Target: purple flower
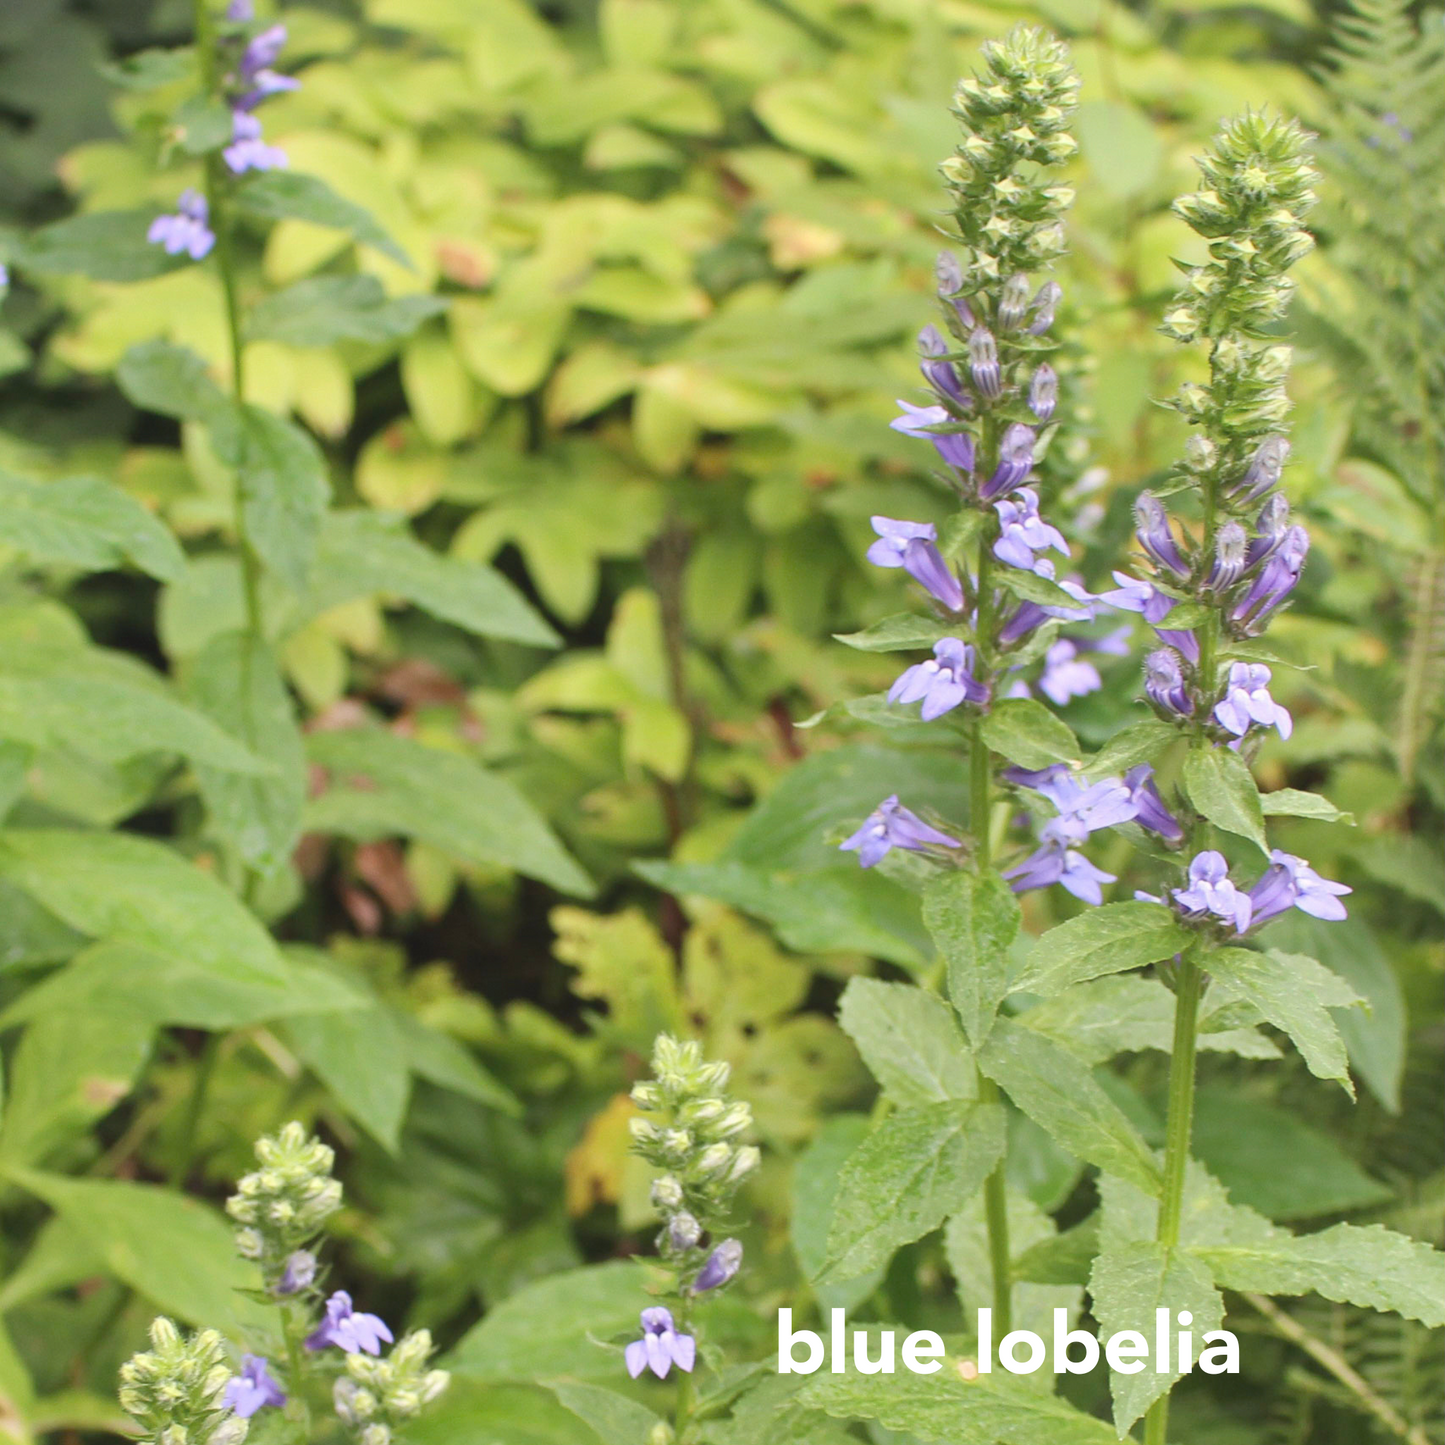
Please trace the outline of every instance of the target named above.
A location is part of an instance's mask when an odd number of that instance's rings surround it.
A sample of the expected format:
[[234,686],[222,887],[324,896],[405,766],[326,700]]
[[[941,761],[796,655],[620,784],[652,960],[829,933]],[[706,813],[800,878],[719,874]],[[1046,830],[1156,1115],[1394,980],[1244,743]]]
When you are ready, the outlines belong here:
[[698,1221],[690,1212],[682,1211],[668,1219],[666,1231],[667,1244],[673,1253],[684,1253],[696,1247],[701,1237],[702,1230]]
[[1173,896],[1181,912],[1189,918],[1216,917],[1234,925],[1236,933],[1243,933],[1250,925],[1252,913],[1251,895],[1239,891],[1228,877],[1228,865],[1222,854],[1208,849],[1198,854],[1189,865],[1189,888],[1173,890]]
[[1233,587],[1243,574],[1246,563],[1248,537],[1244,528],[1238,521],[1230,520],[1220,527],[1216,536],[1215,556],[1206,580],[1207,587],[1217,593],[1223,593]]
[[943,433],[926,430],[930,427],[955,424],[954,419],[943,406],[918,407],[900,399],[897,403],[905,413],[890,423],[891,428],[907,436],[931,441],[945,463],[966,472],[973,472],[975,452],[973,437],[958,431]]
[[840,850],[858,852],[860,865],[865,868],[872,868],[894,847],[910,851],[925,851],[931,847],[957,848],[963,846],[960,841],[931,827],[902,805],[896,794],[885,799],[858,830],[840,845]]
[[1013,423],[1005,431],[999,445],[999,462],[989,480],[979,491],[980,501],[988,502],[1015,489],[1025,482],[1033,466],[1033,448],[1036,437],[1034,429],[1022,423]]
[[894,682],[887,695],[889,702],[908,704],[921,700],[920,717],[925,721],[931,721],[966,701],[978,704],[988,701],[989,690],[972,676],[972,649],[957,638],[944,638],[934,645],[934,659],[910,667]]
[[193,189],[186,189],[179,198],[177,214],[159,216],[150,224],[146,239],[153,244],[161,244],[169,255],[185,253],[198,261],[208,255],[215,243],[215,236],[208,226],[208,207],[205,197]]
[[1014,892],[1023,892],[1059,884],[1080,900],[1098,907],[1102,902],[1101,883],[1116,881],[1116,877],[1097,868],[1079,852],[1052,842],[1043,845],[1022,863],[1003,873]]
[[1007,332],[1017,329],[1024,319],[1030,305],[1028,277],[1022,273],[1016,273],[1006,281],[1001,291],[997,314],[998,325],[1001,330]]
[[937,529],[931,524],[920,524],[875,515],[870,521],[879,539],[871,545],[866,555],[870,563],[889,568],[902,567],[938,601],[951,611],[957,612],[963,608],[965,600],[960,583],[939,552],[936,545]]
[[1288,501],[1282,493],[1276,492],[1267,499],[1256,520],[1257,535],[1249,544],[1246,554],[1246,571],[1252,570],[1273,555],[1280,547],[1288,534],[1290,509]]
[[1339,899],[1353,891],[1347,886],[1324,878],[1317,874],[1306,860],[1276,849],[1271,852],[1271,865],[1251,890],[1249,896],[1253,909],[1253,921],[1257,926],[1294,906],[1314,917],[1328,921],[1338,921],[1347,918],[1346,909]]
[[264,1407],[280,1407],[285,1405],[287,1398],[277,1382],[269,1373],[268,1362],[264,1357],[246,1354],[242,1358],[241,1373],[226,1384],[222,1403],[242,1419],[249,1419]]
[[1028,328],[1029,333],[1036,336],[1042,334],[1050,328],[1053,323],[1057,308],[1062,299],[1063,293],[1058,283],[1051,280],[1042,283],[1032,302],[1033,318]]
[[1286,532],[1277,550],[1266,562],[1245,594],[1236,604],[1230,618],[1248,634],[1258,632],[1269,615],[1283,603],[1298,583],[1309,548],[1308,534],[1302,526],[1291,526]]
[[1053,414],[1057,404],[1058,388],[1057,374],[1049,364],[1043,363],[1036,370],[1031,379],[1028,398],[1028,406],[1040,422],[1047,422]]
[[1149,653],[1145,660],[1145,691],[1151,702],[1163,712],[1177,718],[1193,715],[1194,705],[1184,685],[1178,656],[1171,648],[1162,648]]
[[1178,844],[1184,837],[1182,826],[1165,805],[1154,781],[1154,768],[1145,762],[1126,772],[1123,780],[1135,809],[1134,820],[1144,828],[1156,834],[1170,844]]
[[1012,764],[1001,771],[1000,778],[1015,786],[1041,791],[1044,785],[1069,775],[1072,771],[1067,764],[1059,763],[1037,770],[1029,770]]
[[258,33],[245,46],[238,64],[238,76],[248,83],[264,70],[273,66],[284,48],[287,38],[287,30],[285,25],[277,23]]
[[[1042,605],[1029,601],[1023,601],[1000,629],[999,642],[1008,647],[1034,630],[1048,617],[1066,621],[1086,621],[1092,619],[1094,602],[1098,601],[1079,584],[1068,578],[1058,583],[1061,589],[1080,603],[1078,608]],[[1051,581],[1055,580],[1055,570],[1052,562],[1045,558],[1037,561],[1031,570],[1036,574]]]
[[711,1253],[691,1285],[691,1292],[695,1294],[708,1291],[728,1283],[739,1271],[743,1256],[743,1247],[740,1241],[730,1238],[719,1243]]
[[1291,448],[1287,438],[1277,434],[1266,437],[1258,446],[1242,478],[1229,491],[1242,503],[1254,501],[1278,483]]
[[1081,697],[1098,690],[1102,687],[1102,681],[1096,668],[1090,663],[1079,658],[1077,645],[1069,639],[1060,639],[1050,645],[1045,655],[1045,669],[1039,680],[1038,687],[1057,706],[1062,707],[1073,698]]
[[1281,737],[1287,739],[1292,733],[1292,719],[1288,710],[1274,701],[1267,689],[1272,675],[1267,665],[1237,662],[1231,665],[1226,696],[1214,707],[1214,717],[1227,731],[1241,738],[1247,733],[1252,723],[1276,727]]
[[325,1317],[319,1326],[305,1342],[307,1348],[314,1351],[335,1345],[346,1353],[379,1354],[381,1341],[392,1342],[393,1335],[385,1323],[375,1315],[353,1311],[352,1299],[346,1291],[337,1291],[327,1300]]
[[971,331],[968,340],[970,375],[978,393],[991,400],[995,400],[1001,395],[1002,381],[995,339],[992,333],[985,327],[977,327]]
[[632,1378],[636,1378],[648,1367],[659,1378],[665,1378],[674,1364],[683,1372],[692,1372],[696,1359],[696,1344],[694,1336],[675,1332],[672,1314],[664,1307],[651,1307],[641,1311],[642,1338],[629,1344],[624,1351],[626,1366]]
[[1018,490],[1014,497],[1004,499],[993,504],[1000,523],[1000,534],[992,549],[995,556],[1006,563],[1021,570],[1033,571],[1036,551],[1051,548],[1069,556],[1069,547],[1061,533],[1040,518],[1038,494],[1032,489],[1026,487]]
[[262,124],[254,115],[242,110],[235,110],[233,114],[233,143],[222,151],[223,157],[230,170],[238,176],[252,170],[263,171],[288,167],[289,163],[286,153],[280,148],[268,145],[262,138]]
[[1092,832],[1132,820],[1135,815],[1135,807],[1129,790],[1119,778],[1106,778],[1086,788],[1069,769],[1039,782],[1035,789],[1055,805],[1058,814],[1040,829],[1041,840],[1069,845],[1083,843]]
[[1135,502],[1136,536],[1141,547],[1156,565],[1182,579],[1189,575],[1189,568],[1178,548],[1169,524],[1168,516],[1160,502],[1147,492],[1142,492]]
[[1139,579],[1115,570],[1112,574],[1116,586],[1115,590],[1099,594],[1098,600],[1113,608],[1141,614],[1153,626],[1163,620],[1175,604],[1174,600],[1160,591],[1149,581]]
[[254,18],[254,5],[253,0],[230,0],[225,12],[225,20],[235,23],[250,23]]
[[919,350],[924,359],[919,366],[925,379],[941,393],[946,395],[966,408],[970,403],[952,362],[938,359],[946,356],[949,349],[942,335],[935,326],[929,325],[919,332],[918,339]]
[[315,1280],[317,1271],[317,1261],[315,1255],[305,1250],[297,1250],[287,1257],[282,1276],[274,1289],[278,1296],[290,1296],[310,1287]]
[[963,287],[963,277],[960,263],[955,255],[948,251],[941,251],[937,257],[935,265],[935,275],[938,296],[942,300],[951,300]]

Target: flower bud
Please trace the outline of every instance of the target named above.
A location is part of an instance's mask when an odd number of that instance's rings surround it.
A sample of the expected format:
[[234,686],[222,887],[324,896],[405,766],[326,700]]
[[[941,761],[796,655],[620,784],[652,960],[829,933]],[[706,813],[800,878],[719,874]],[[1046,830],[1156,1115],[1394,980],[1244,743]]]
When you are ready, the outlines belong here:
[[983,396],[991,400],[997,399],[1001,394],[1001,376],[995,339],[987,328],[979,327],[971,332],[968,341],[970,373],[976,389]]
[[683,1186],[674,1175],[664,1174],[653,1181],[650,1193],[651,1202],[656,1209],[664,1213],[677,1209],[682,1205],[684,1198]]
[[1029,284],[1027,276],[1017,272],[1006,281],[1001,292],[997,315],[998,328],[1004,332],[1014,331],[1022,323],[1029,303]]
[[1032,305],[1032,316],[1028,329],[1029,333],[1036,336],[1044,333],[1052,326],[1058,306],[1062,299],[1063,292],[1058,283],[1051,280],[1042,284],[1035,296]]
[[669,1248],[675,1253],[684,1253],[696,1247],[701,1237],[702,1231],[697,1219],[691,1214],[685,1211],[672,1216],[667,1223],[666,1238]]
[[1043,363],[1035,371],[1030,383],[1028,403],[1031,410],[1040,422],[1048,422],[1056,407],[1058,391],[1058,378],[1053,368],[1048,363]]

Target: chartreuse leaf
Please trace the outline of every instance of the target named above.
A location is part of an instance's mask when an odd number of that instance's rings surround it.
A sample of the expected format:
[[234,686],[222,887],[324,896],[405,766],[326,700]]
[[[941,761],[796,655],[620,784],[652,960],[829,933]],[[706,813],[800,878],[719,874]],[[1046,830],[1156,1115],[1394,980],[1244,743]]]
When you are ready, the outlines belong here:
[[591,1427],[604,1445],[651,1445],[654,1430],[662,1423],[660,1417],[640,1403],[626,1396],[600,1386],[573,1382],[553,1384],[551,1388],[562,1405]]
[[1242,758],[1227,747],[1195,747],[1190,749],[1183,766],[1182,783],[1186,794],[1200,813],[1221,828],[1253,841],[1263,851],[1268,852],[1260,796],[1256,782]]
[[404,1012],[392,1010],[393,1019],[400,1032],[408,1064],[413,1073],[440,1088],[449,1090],[484,1105],[515,1116],[521,1114],[522,1108],[515,1096],[482,1067],[468,1049],[454,1038]]
[[839,1023],[857,1046],[861,1056],[891,1102],[903,1109],[954,1100],[972,1100],[977,1094],[976,1073],[968,1047],[946,1005],[934,995],[914,985],[856,977],[849,982],[840,1002]]
[[274,773],[255,778],[198,766],[197,776],[210,827],[234,848],[244,862],[268,874],[287,863],[298,839],[307,781],[305,752],[294,709],[269,644],[251,633],[226,633],[212,639],[186,668],[185,689],[188,699],[242,745],[273,763]]
[[129,400],[137,407],[180,420],[203,420],[226,404],[226,398],[211,376],[206,362],[192,350],[158,338],[154,338],[129,347],[116,368],[116,382]]
[[1005,1149],[1005,1115],[998,1105],[952,1102],[891,1113],[867,1136],[840,1173],[825,1267],[818,1278],[845,1281],[887,1261],[896,1249],[937,1228],[949,1214],[959,1211],[992,1171]]
[[870,652],[886,652],[930,648],[939,640],[954,631],[953,626],[931,618],[909,613],[899,613],[886,618],[859,632],[847,634],[834,634],[836,640],[858,650]]
[[91,571],[108,571],[130,563],[162,581],[174,580],[184,569],[186,558],[169,530],[129,494],[110,483],[95,478],[71,477],[48,483],[31,482],[0,472],[0,542],[16,548],[35,561],[68,565]]
[[[1154,1240],[1137,1240],[1102,1249],[1094,1261],[1089,1284],[1092,1311],[1099,1324],[1100,1343],[1129,1329],[1142,1335],[1150,1350],[1141,1370],[1130,1375],[1110,1369],[1114,1421],[1121,1438],[1156,1399],[1166,1393],[1180,1374],[1174,1339],[1177,1315],[1184,1310],[1193,1313],[1190,1328],[1197,1343],[1209,1331],[1220,1329],[1223,1318],[1223,1300],[1205,1264],[1181,1250],[1170,1250]],[[1160,1372],[1156,1349],[1156,1310],[1168,1310],[1166,1369]]]
[[1266,1020],[1289,1035],[1312,1073],[1321,1078],[1337,1080],[1353,1096],[1346,1049],[1338,1026],[1328,1009],[1359,1004],[1359,995],[1338,975],[1309,957],[1272,951],[1266,954],[1240,948],[1221,948],[1207,954],[1204,965],[1214,981],[1214,989],[1226,997],[1241,999],[1254,1006]]
[[[891,1431],[906,1432],[929,1441],[987,1442],[991,1445],[1119,1445],[1113,1427],[1076,1409],[1064,1399],[1039,1388],[1026,1377],[1015,1377],[996,1368],[990,1374],[965,1381],[958,1373],[958,1361],[945,1358],[938,1373],[921,1376],[901,1368],[894,1374],[860,1375],[850,1367],[843,1375],[820,1373],[811,1378],[799,1394],[799,1402],[843,1419],[875,1419]],[[879,1347],[874,1341],[870,1351],[876,1359]]]
[[292,219],[346,232],[357,242],[369,246],[411,270],[411,260],[368,211],[339,195],[319,177],[279,168],[255,177],[238,189],[236,201],[240,210],[259,219],[270,220]]
[[408,295],[389,300],[379,279],[369,275],[311,277],[264,298],[250,312],[245,327],[248,340],[274,340],[291,346],[328,346],[343,340],[379,344],[407,337],[425,321],[447,309],[446,298],[430,295]]
[[1005,1091],[1013,1102],[1073,1154],[1156,1194],[1160,1186],[1159,1170],[1152,1153],[1128,1118],[1101,1087],[1085,1064],[1048,1037],[1001,1018],[978,1056],[979,1068]]
[[923,905],[924,922],[948,967],[948,993],[970,1042],[976,1049],[986,1041],[999,1007],[1007,991],[1009,951],[1022,923],[1018,900],[999,873],[958,870],[943,875],[926,888]]
[[1013,763],[1028,769],[1040,769],[1056,763],[1077,761],[1081,754],[1079,744],[1068,726],[1044,705],[1033,699],[1003,699],[982,720],[982,734],[985,745]]
[[306,740],[310,759],[329,774],[329,785],[305,810],[304,825],[308,831],[332,832],[363,840],[399,834],[422,839],[447,853],[474,864],[500,865],[551,884],[563,892],[585,897],[596,891],[592,882],[562,846],[538,811],[513,783],[461,755],[428,746],[378,727],[314,733]]
[[1145,901],[1124,901],[1089,909],[1046,932],[1033,946],[1023,976],[1015,982],[1018,989],[1048,997],[1090,979],[1143,966],[1174,956],[1190,944],[1194,936],[1167,907]]
[[34,1386],[28,1369],[16,1351],[4,1322],[0,1319],[0,1419],[5,1421],[6,1438],[18,1445],[27,1445],[31,1438],[27,1428],[34,1405]]

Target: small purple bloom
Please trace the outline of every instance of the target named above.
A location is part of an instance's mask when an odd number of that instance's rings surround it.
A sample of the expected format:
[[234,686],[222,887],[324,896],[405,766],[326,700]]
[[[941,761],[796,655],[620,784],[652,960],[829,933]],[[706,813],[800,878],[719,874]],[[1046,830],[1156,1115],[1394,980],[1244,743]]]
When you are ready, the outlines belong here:
[[1250,925],[1252,914],[1251,896],[1238,890],[1228,876],[1228,865],[1222,854],[1208,849],[1198,854],[1189,864],[1189,888],[1172,890],[1175,901],[1183,915],[1191,918],[1216,917],[1234,925],[1236,933],[1243,933]]
[[1057,706],[1062,707],[1073,698],[1085,696],[1102,688],[1102,681],[1096,668],[1090,663],[1079,658],[1077,645],[1069,639],[1060,639],[1050,645],[1045,655],[1045,669],[1039,680],[1038,687]]
[[[1077,608],[1046,606],[1024,600],[999,630],[999,642],[1005,646],[1009,646],[1032,632],[1047,618],[1076,622],[1092,620],[1094,604],[1098,600],[1072,579],[1065,579],[1057,584],[1081,605]],[[1055,570],[1051,560],[1044,558],[1037,561],[1031,570],[1036,574],[1051,581],[1055,580]]]
[[226,164],[233,173],[239,175],[253,170],[258,171],[286,168],[289,164],[288,157],[282,149],[266,144],[262,138],[262,124],[254,115],[241,109],[233,112],[233,143],[222,151]]
[[1214,707],[1214,717],[1227,731],[1241,738],[1247,733],[1252,723],[1276,727],[1282,739],[1288,739],[1292,731],[1292,718],[1288,710],[1274,701],[1268,690],[1272,674],[1266,665],[1237,662],[1231,665],[1226,696]]
[[250,23],[254,18],[254,5],[253,0],[230,0],[225,12],[225,19],[233,23]]
[[1254,924],[1259,925],[1293,907],[1321,920],[1340,921],[1347,917],[1346,909],[1339,899],[1353,891],[1347,886],[1324,878],[1317,874],[1306,860],[1279,850],[1273,850],[1269,867],[1250,891]]
[[931,524],[914,523],[875,515],[870,521],[879,539],[871,545],[866,555],[870,563],[889,568],[902,567],[948,610],[956,612],[963,608],[965,600],[961,584],[936,547],[937,529]]
[[966,433],[957,431],[942,433],[925,429],[931,427],[955,424],[955,420],[943,406],[918,407],[900,399],[897,403],[905,413],[890,423],[891,428],[907,436],[931,441],[945,463],[966,472],[973,472],[975,451],[973,438]]
[[931,721],[965,702],[980,704],[988,700],[989,690],[972,676],[972,649],[957,638],[944,638],[934,645],[934,659],[905,669],[886,694],[890,702],[906,704],[921,701],[920,717],[925,721]]
[[243,51],[238,64],[238,73],[243,81],[249,82],[262,71],[273,66],[284,48],[287,38],[287,30],[284,24],[277,23],[260,32],[250,40]]
[[1176,718],[1188,717],[1194,713],[1194,704],[1185,687],[1178,656],[1172,649],[1162,648],[1149,653],[1145,660],[1145,691],[1151,702],[1162,711]]
[[692,1372],[696,1359],[696,1344],[694,1336],[676,1333],[672,1314],[664,1307],[651,1307],[641,1311],[642,1338],[627,1345],[624,1353],[627,1370],[633,1379],[649,1367],[658,1378],[665,1378],[674,1364],[683,1372]]
[[317,1272],[317,1261],[315,1255],[306,1250],[297,1250],[287,1257],[283,1273],[275,1288],[276,1294],[280,1296],[292,1296],[310,1287],[314,1283]]
[[938,253],[935,265],[935,276],[938,296],[942,300],[952,300],[963,287],[963,277],[960,263],[955,255],[947,250]]
[[1056,882],[1082,901],[1097,906],[1102,903],[1101,883],[1116,881],[1116,877],[1097,868],[1083,854],[1056,843],[1046,843],[1020,864],[1002,874],[1015,893],[1048,887]]
[[317,1329],[305,1342],[307,1348],[314,1351],[335,1345],[346,1353],[380,1354],[380,1342],[392,1342],[393,1335],[385,1323],[376,1315],[354,1311],[350,1295],[344,1291],[337,1291],[327,1300],[325,1317]]
[[215,236],[208,226],[208,207],[205,197],[195,189],[186,189],[179,198],[177,213],[159,216],[150,224],[146,239],[153,244],[161,244],[169,255],[185,253],[198,261],[208,255],[215,243]]
[[1283,603],[1298,583],[1309,548],[1309,538],[1304,528],[1296,525],[1287,530],[1277,550],[1264,565],[1247,591],[1232,610],[1231,619],[1249,634],[1258,632],[1269,615]]
[[1207,588],[1216,593],[1222,593],[1233,587],[1243,575],[1246,563],[1248,537],[1244,528],[1238,521],[1230,520],[1220,527],[1216,536],[1215,556],[1206,580]]
[[1057,308],[1061,301],[1063,294],[1062,289],[1057,282],[1051,280],[1043,283],[1036,294],[1032,303],[1033,317],[1028,328],[1029,333],[1036,336],[1044,333],[1052,326]]
[[935,326],[929,325],[920,332],[918,338],[919,351],[924,359],[920,364],[920,369],[925,379],[937,390],[966,408],[970,404],[953,363],[939,358],[945,357],[949,349],[942,335]]
[[695,1294],[708,1291],[728,1283],[739,1271],[743,1256],[743,1247],[740,1241],[730,1238],[719,1243],[711,1253],[691,1285],[691,1292]]
[[987,502],[1012,491],[1026,481],[1033,465],[1033,448],[1036,438],[1034,429],[1022,423],[1013,423],[1005,431],[999,445],[999,462],[989,480],[979,491],[979,500]]
[[667,1244],[674,1253],[684,1253],[696,1247],[701,1237],[702,1230],[698,1221],[690,1212],[682,1211],[670,1217],[667,1223],[666,1232]]
[[1128,787],[1135,810],[1135,820],[1144,828],[1156,834],[1170,844],[1182,842],[1184,835],[1182,826],[1165,805],[1154,781],[1154,767],[1146,763],[1129,770],[1124,776],[1124,784]]
[[986,327],[978,327],[971,331],[968,340],[970,375],[978,393],[991,400],[995,400],[1001,395],[1002,381],[995,338]]
[[1001,771],[1000,778],[1015,786],[1042,791],[1045,784],[1051,784],[1056,780],[1070,775],[1072,771],[1067,764],[1060,763],[1036,770],[1029,770],[1012,764]]
[[1243,503],[1254,501],[1278,483],[1291,449],[1287,438],[1276,434],[1267,437],[1259,444],[1242,478],[1230,491]]
[[1175,601],[1148,581],[1135,578],[1115,570],[1111,575],[1117,585],[1115,590],[1099,594],[1098,600],[1111,607],[1141,614],[1148,623],[1155,626],[1165,618],[1175,605]]
[[268,1362],[264,1357],[246,1354],[242,1358],[241,1373],[226,1384],[222,1403],[242,1419],[249,1419],[264,1407],[280,1407],[285,1405],[287,1398],[277,1382],[269,1373]]
[[1265,501],[1256,521],[1256,536],[1249,544],[1246,555],[1246,571],[1253,570],[1279,550],[1288,533],[1290,510],[1288,501],[1283,493],[1275,492]]
[[1028,277],[1022,273],[1016,273],[1007,280],[1001,290],[997,314],[997,322],[1001,331],[1008,332],[1017,329],[1024,319],[1030,305]]
[[957,848],[963,846],[960,841],[931,827],[902,805],[896,794],[885,799],[858,830],[840,845],[841,850],[858,852],[860,865],[865,868],[872,868],[894,847],[910,851],[925,851],[931,847]]
[[1159,501],[1146,491],[1136,499],[1135,510],[1137,526],[1136,535],[1141,547],[1156,565],[1182,579],[1189,575],[1189,568],[1178,548],[1171,530],[1167,514]]
[[1049,364],[1043,363],[1036,370],[1031,379],[1028,398],[1029,408],[1041,422],[1048,422],[1056,408],[1058,392],[1058,380],[1056,372]]
[[1092,832],[1133,820],[1135,807],[1129,790],[1119,778],[1107,778],[1086,787],[1068,770],[1040,783],[1035,789],[1055,805],[1058,814],[1040,829],[1041,840],[1068,845],[1081,844]]
[[1069,556],[1069,547],[1062,534],[1040,517],[1038,494],[1031,487],[1018,489],[1015,495],[994,503],[1000,524],[1000,534],[992,549],[995,557],[1020,570],[1032,571],[1035,565],[1035,551],[1051,548]]

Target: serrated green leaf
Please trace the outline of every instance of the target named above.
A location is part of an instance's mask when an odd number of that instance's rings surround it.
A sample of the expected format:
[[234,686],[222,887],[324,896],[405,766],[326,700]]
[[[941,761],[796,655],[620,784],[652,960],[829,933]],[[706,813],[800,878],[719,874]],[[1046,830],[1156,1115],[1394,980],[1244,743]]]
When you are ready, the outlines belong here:
[[946,873],[928,886],[923,899],[923,917],[935,944],[947,964],[947,991],[971,1045],[978,1049],[987,1038],[1008,987],[1009,951],[1022,923],[1019,902],[1008,885],[994,870],[982,873],[960,870]]
[[937,1228],[949,1214],[957,1212],[983,1183],[1004,1153],[1006,1117],[999,1106],[953,1102],[891,1113],[867,1136],[841,1172],[828,1243],[828,1261],[819,1279],[849,1279],[886,1262],[896,1249]]
[[1327,799],[1315,793],[1288,788],[1282,788],[1261,795],[1262,814],[1266,817],[1284,816],[1315,819],[1325,822],[1345,822],[1352,825],[1355,820],[1353,814],[1341,811]]
[[1264,853],[1268,851],[1259,792],[1253,776],[1239,755],[1225,746],[1191,748],[1184,763],[1182,781],[1185,792],[1198,811],[1219,827],[1253,841]]
[[348,233],[356,242],[369,246],[406,268],[412,269],[411,260],[368,211],[339,195],[319,177],[285,169],[276,169],[254,177],[239,188],[236,197],[237,208],[244,213],[263,220],[293,219]]
[[1118,731],[1085,765],[1085,776],[1094,782],[1104,777],[1121,774],[1142,763],[1152,761],[1180,736],[1177,729],[1158,719],[1150,718],[1133,723]]
[[1049,1284],[1087,1284],[1094,1259],[1098,1253],[1100,1232],[1097,1212],[1081,1223],[1061,1233],[1043,1238],[1018,1254],[1013,1262],[1013,1273],[1018,1280]]
[[[870,1122],[866,1115],[849,1113],[829,1116],[793,1165],[790,1235],[798,1263],[807,1277],[814,1280],[826,1264],[828,1242],[841,1170],[869,1133]],[[852,1308],[873,1293],[884,1274],[880,1266],[853,1279],[815,1286],[820,1300],[828,1307]]]
[[1313,1074],[1321,1078],[1338,1080],[1353,1097],[1346,1050],[1338,1026],[1328,1010],[1333,1007],[1347,1007],[1359,1002],[1359,996],[1340,976],[1309,957],[1272,951],[1266,954],[1239,948],[1221,948],[1207,954],[1203,963],[1213,980],[1213,989],[1227,997],[1242,999],[1256,1008],[1266,1021],[1288,1034]]
[[947,1006],[934,995],[914,985],[854,977],[845,990],[839,1006],[839,1024],[852,1039],[885,1094],[901,1109],[954,1100],[968,1100],[977,1097],[976,1072],[968,1046]]
[[156,338],[130,346],[116,367],[116,382],[129,400],[137,407],[181,420],[204,420],[225,404],[225,397],[210,375],[206,362],[190,349]]
[[328,346],[343,340],[379,344],[407,337],[428,319],[444,312],[449,304],[443,296],[408,295],[389,300],[378,278],[368,275],[310,277],[263,299],[250,311],[245,328],[248,339],[275,341],[294,346]]
[[988,1042],[978,1055],[979,1067],[1007,1093],[1014,1103],[1072,1153],[1157,1195],[1160,1185],[1159,1169],[1153,1155],[1133,1125],[1080,1060],[1044,1036],[1001,1017]]
[[1039,769],[1061,762],[1075,762],[1081,757],[1078,742],[1067,725],[1038,700],[1021,698],[999,701],[982,720],[982,734],[985,745],[1014,764],[1029,769]]
[[931,648],[940,639],[951,634],[955,629],[953,625],[911,613],[899,613],[884,619],[859,632],[848,634],[834,634],[836,640],[860,651],[873,652],[885,652]]
[[1145,901],[1122,901],[1089,909],[1046,932],[1033,946],[1023,976],[1016,981],[1015,988],[1048,997],[1087,980],[1165,960],[1184,950],[1195,937],[1167,907]]

